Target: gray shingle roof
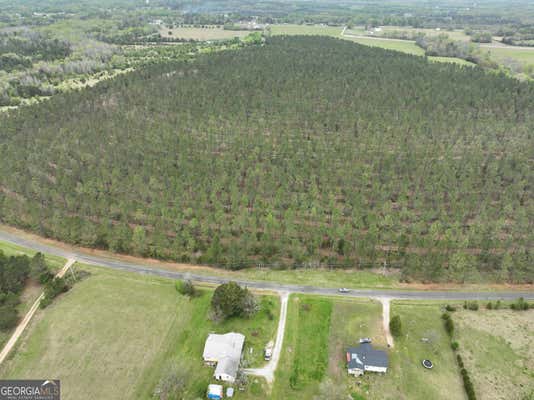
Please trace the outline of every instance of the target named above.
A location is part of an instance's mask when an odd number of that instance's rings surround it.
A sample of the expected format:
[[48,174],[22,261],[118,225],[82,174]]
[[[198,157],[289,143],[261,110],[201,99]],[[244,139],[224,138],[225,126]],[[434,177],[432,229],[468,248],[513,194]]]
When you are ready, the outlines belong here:
[[352,369],[356,368],[364,370],[366,366],[370,366],[388,368],[388,357],[386,352],[379,350],[373,349],[371,343],[363,343],[356,347],[351,347],[347,349],[347,353],[349,354],[350,358],[348,361],[348,369]]

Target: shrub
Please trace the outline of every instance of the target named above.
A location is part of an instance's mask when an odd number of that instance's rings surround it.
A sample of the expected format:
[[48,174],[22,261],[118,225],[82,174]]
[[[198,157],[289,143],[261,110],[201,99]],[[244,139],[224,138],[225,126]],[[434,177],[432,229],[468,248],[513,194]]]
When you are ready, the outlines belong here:
[[475,394],[473,385],[471,381],[467,370],[466,369],[462,359],[460,355],[458,353],[457,358],[457,362],[460,368],[460,370],[464,385],[464,388],[468,398],[468,400],[476,400],[476,396]]
[[402,325],[401,321],[400,316],[397,315],[392,317],[389,324],[390,330],[393,336],[398,337],[402,336]]
[[51,304],[52,300],[60,294],[65,292],[69,290],[69,287],[66,282],[64,278],[57,277],[46,283],[44,292],[44,296],[40,303],[40,308],[44,308]]
[[491,301],[487,303],[486,308],[486,309],[491,310],[493,309],[493,305]]
[[41,253],[36,253],[33,257],[30,262],[30,277],[41,284],[45,284],[53,278],[53,274],[49,270],[46,264],[44,255]]
[[255,313],[258,309],[258,306],[256,300],[252,294],[247,288],[243,288],[234,282],[228,282],[217,287],[213,295],[211,303],[212,310],[214,314],[215,319],[225,319],[231,317],[249,317]]
[[471,311],[476,311],[479,309],[479,305],[477,301],[466,301],[464,304],[464,309],[473,310]]
[[449,314],[445,313],[442,315],[442,319],[444,320],[445,331],[446,330],[449,336],[452,336],[454,332],[454,324]]
[[512,303],[509,307],[513,310],[520,311],[524,311],[529,309],[530,307],[529,303],[525,301],[523,297],[520,297],[520,298],[515,301],[517,302]]
[[455,341],[454,340],[451,344],[451,347],[453,351],[457,351],[459,347],[459,343]]
[[11,305],[4,305],[0,307],[0,330],[8,330],[12,328],[17,324],[18,320],[18,315],[17,311],[15,307]]
[[447,310],[445,311],[452,312],[456,311],[456,307],[455,307],[451,305],[447,304],[445,308]]
[[185,296],[192,297],[193,297],[197,295],[197,293],[196,289],[190,280],[186,280],[188,281],[176,281],[175,285],[177,292]]

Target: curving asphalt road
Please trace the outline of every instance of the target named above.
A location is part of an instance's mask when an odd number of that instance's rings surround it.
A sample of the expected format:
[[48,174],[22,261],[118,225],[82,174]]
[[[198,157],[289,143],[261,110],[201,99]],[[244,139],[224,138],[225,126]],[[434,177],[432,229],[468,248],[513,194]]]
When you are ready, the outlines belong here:
[[142,264],[86,254],[75,249],[67,250],[52,245],[44,244],[26,237],[22,237],[4,230],[0,226],[0,240],[45,253],[62,257],[68,259],[74,259],[79,262],[92,265],[105,267],[117,270],[153,275],[175,279],[188,279],[199,282],[214,284],[220,284],[233,280],[243,286],[255,289],[294,293],[301,293],[323,295],[338,295],[348,297],[387,299],[422,300],[513,300],[521,297],[534,301],[534,291],[489,291],[485,292],[467,291],[429,291],[372,289],[353,289],[344,294],[340,294],[336,289],[271,282],[253,281],[226,278],[215,276],[203,275],[186,272],[164,270]]

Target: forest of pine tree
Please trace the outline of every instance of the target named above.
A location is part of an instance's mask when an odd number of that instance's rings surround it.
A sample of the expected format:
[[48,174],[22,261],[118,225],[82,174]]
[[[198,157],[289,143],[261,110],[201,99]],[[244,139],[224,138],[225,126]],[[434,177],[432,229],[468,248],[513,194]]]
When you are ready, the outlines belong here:
[[264,45],[203,55],[192,62],[168,62],[149,66],[83,90],[58,95],[47,101],[0,116],[0,218],[2,222],[75,244],[131,254],[239,269],[260,264],[275,268],[322,267],[356,269],[384,266],[401,269],[403,280],[473,282],[481,281],[534,282],[533,229],[534,85],[472,67],[430,62],[422,58],[325,37],[279,37],[268,39]]

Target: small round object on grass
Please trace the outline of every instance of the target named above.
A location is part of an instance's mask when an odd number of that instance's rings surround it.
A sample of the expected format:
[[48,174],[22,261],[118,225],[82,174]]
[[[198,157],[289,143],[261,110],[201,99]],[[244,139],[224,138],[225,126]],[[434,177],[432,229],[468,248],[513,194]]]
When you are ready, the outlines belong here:
[[422,365],[427,369],[432,369],[433,367],[433,363],[429,360],[425,359],[422,361]]

